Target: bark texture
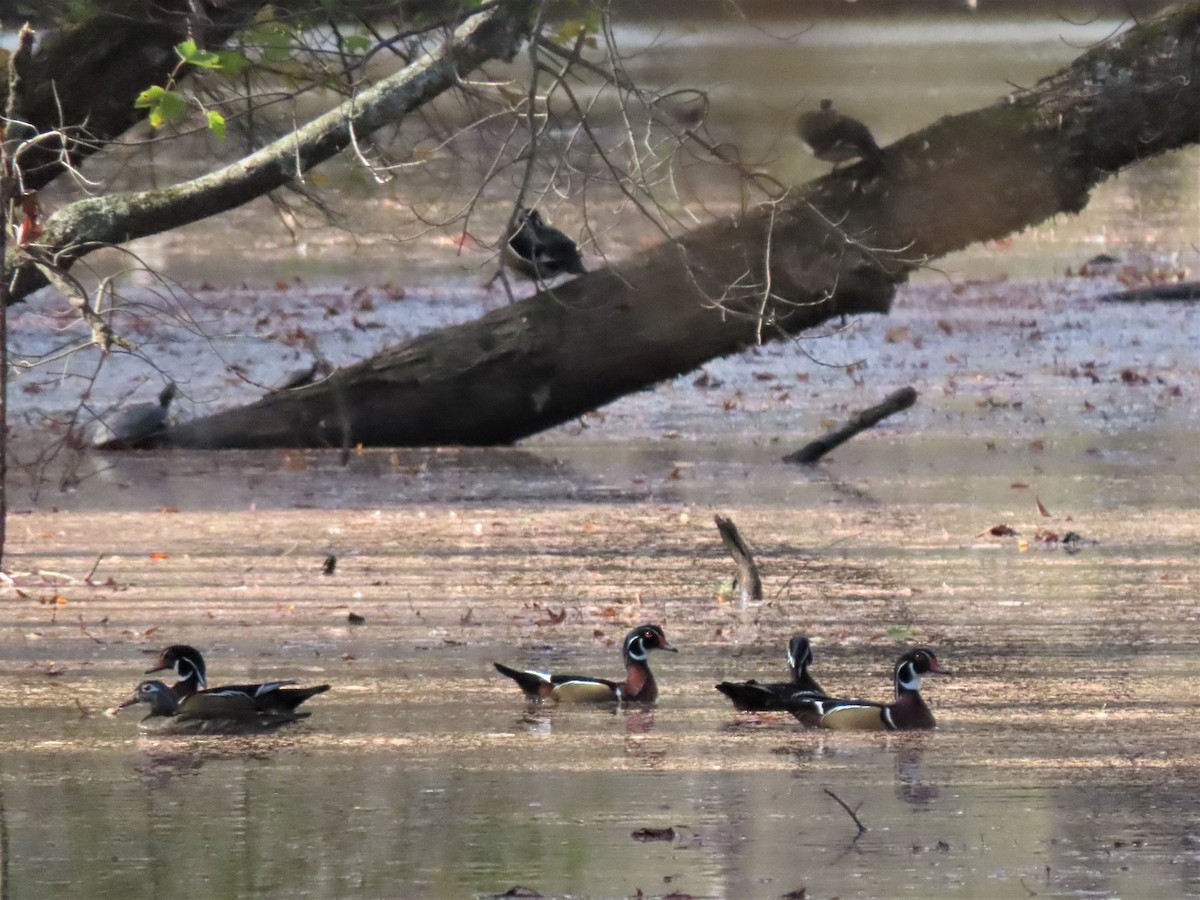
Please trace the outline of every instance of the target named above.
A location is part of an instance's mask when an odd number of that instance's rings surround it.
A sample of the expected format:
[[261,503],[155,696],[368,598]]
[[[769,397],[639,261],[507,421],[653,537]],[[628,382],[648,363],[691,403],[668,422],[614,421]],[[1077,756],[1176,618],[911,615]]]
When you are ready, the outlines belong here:
[[1200,5],[1193,4],[1095,47],[1058,74],[983,109],[943,119],[887,148],[883,171],[866,181],[860,166],[823,178],[737,221],[716,222],[687,236],[468,323],[423,335],[307,388],[270,396],[250,405],[179,425],[162,436],[163,446],[209,448],[376,445],[499,444],[517,440],[751,344],[796,334],[838,314],[888,311],[895,287],[916,267],[976,241],[998,238],[1061,213],[1076,213],[1086,205],[1091,187],[1128,165],[1200,138]]

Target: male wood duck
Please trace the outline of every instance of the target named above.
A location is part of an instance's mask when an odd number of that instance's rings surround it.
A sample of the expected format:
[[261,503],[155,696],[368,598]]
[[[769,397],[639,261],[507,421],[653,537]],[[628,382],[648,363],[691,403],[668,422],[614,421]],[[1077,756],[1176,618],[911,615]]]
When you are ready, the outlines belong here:
[[791,683],[760,683],[754,680],[738,683],[723,682],[715,686],[717,690],[729,697],[738,709],[746,711],[785,710],[791,709],[795,703],[803,699],[825,699],[826,693],[809,673],[808,668],[812,661],[812,653],[810,643],[807,637],[796,635],[789,641],[788,664],[794,674]]
[[761,601],[763,597],[762,584],[758,568],[750,551],[732,520],[715,514],[714,519],[724,545],[735,561],[737,570],[733,583],[733,591],[743,605],[751,601]]
[[659,690],[646,660],[650,650],[678,651],[667,640],[661,627],[651,624],[643,624],[629,632],[623,644],[623,658],[626,670],[624,682],[574,675],[553,675],[541,672],[516,670],[498,663],[493,663],[497,670],[515,681],[529,698],[541,700],[548,699],[571,702],[625,702],[654,703]]
[[790,707],[790,711],[805,725],[837,730],[908,730],[931,729],[936,727],[936,720],[919,693],[921,677],[928,674],[945,675],[951,674],[941,668],[934,652],[926,648],[917,648],[906,653],[897,661],[894,672],[895,700],[887,704],[870,701],[823,698],[798,698]]
[[821,99],[819,110],[802,113],[797,122],[797,132],[816,158],[836,164],[860,158],[877,168],[882,162],[883,153],[865,124],[835,110],[831,99]]
[[[329,690],[331,685],[325,684],[303,688],[287,687],[296,683],[293,679],[256,684],[231,685],[214,688],[204,693],[239,693],[251,698],[259,712],[290,713],[311,697]],[[156,664],[144,673],[151,674],[172,668],[180,679],[169,688],[177,700],[181,701],[207,688],[206,667],[202,654],[193,647],[186,645],[171,645],[162,651]]]
[[290,723],[307,718],[311,713],[286,711],[267,711],[257,707],[253,698],[239,691],[206,691],[190,695],[180,701],[170,687],[159,681],[146,680],[140,683],[130,698],[118,705],[118,710],[144,702],[150,706],[150,713],[141,721],[140,728],[143,732],[159,735],[244,735],[270,732]]
[[513,221],[514,230],[509,238],[503,254],[505,264],[526,277],[536,281],[549,280],[561,273],[582,274],[586,272],[576,243],[561,231],[546,223],[536,209],[518,208]]

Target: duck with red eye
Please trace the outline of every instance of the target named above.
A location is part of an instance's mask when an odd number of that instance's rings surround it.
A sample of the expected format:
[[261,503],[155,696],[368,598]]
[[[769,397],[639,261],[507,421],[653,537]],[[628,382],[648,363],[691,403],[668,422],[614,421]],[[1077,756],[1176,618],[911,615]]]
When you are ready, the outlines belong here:
[[644,624],[630,631],[624,640],[623,655],[626,679],[621,682],[578,675],[555,675],[534,671],[516,670],[499,663],[493,663],[497,670],[515,681],[525,694],[532,700],[551,700],[567,702],[625,702],[652,703],[657,699],[658,691],[656,683],[648,664],[648,655],[651,650],[678,651],[666,640],[662,627],[652,624]]
[[266,712],[290,713],[311,697],[329,690],[331,685],[326,684],[303,688],[287,687],[296,683],[293,679],[255,684],[229,685],[208,689],[205,660],[199,651],[188,645],[171,645],[162,651],[156,664],[144,673],[150,674],[169,669],[175,670],[179,680],[168,689],[180,702],[198,693],[243,694],[250,698],[258,710]]
[[792,681],[788,683],[761,683],[753,679],[741,683],[723,682],[716,685],[716,689],[730,698],[738,710],[749,711],[788,710],[795,703],[801,700],[826,698],[826,692],[807,671],[813,659],[810,643],[806,636],[796,635],[789,641],[788,664],[793,673]]
[[926,675],[950,675],[939,664],[934,651],[926,648],[918,648],[909,651],[898,659],[894,672],[895,700],[886,704],[872,701],[825,698],[799,698],[789,706],[790,711],[804,725],[836,730],[922,730],[936,728],[936,720],[920,694],[921,678]]

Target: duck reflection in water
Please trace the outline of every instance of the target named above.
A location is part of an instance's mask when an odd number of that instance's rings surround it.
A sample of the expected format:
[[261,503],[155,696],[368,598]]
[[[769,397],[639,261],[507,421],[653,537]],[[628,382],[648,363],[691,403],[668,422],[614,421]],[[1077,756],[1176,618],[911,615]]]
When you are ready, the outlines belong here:
[[895,748],[894,761],[897,796],[910,805],[919,807],[928,805],[938,798],[940,790],[937,785],[922,780],[921,776],[922,760],[924,752],[925,735],[913,735],[905,740],[902,746]]

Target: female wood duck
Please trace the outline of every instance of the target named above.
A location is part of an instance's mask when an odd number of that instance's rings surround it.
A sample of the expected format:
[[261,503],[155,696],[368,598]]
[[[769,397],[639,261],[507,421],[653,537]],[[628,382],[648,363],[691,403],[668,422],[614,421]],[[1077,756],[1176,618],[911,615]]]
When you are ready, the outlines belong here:
[[919,693],[921,677],[928,674],[946,675],[950,674],[941,668],[933,651],[925,648],[917,648],[906,653],[897,660],[894,674],[895,700],[888,704],[870,701],[821,698],[799,698],[789,707],[794,716],[807,726],[839,730],[907,730],[930,729],[936,727],[936,720]]
[[662,628],[652,624],[644,624],[630,631],[624,640],[623,655],[627,675],[623,682],[573,675],[552,675],[548,673],[515,670],[499,663],[493,663],[497,670],[515,681],[529,698],[574,702],[629,702],[652,703],[657,699],[658,689],[646,659],[650,650],[678,651],[666,639]]
[[[287,687],[296,683],[293,679],[257,684],[231,685],[218,687],[204,692],[224,694],[237,693],[250,697],[259,711],[277,713],[290,713],[311,697],[329,690],[331,685],[325,684],[303,688]],[[186,645],[172,645],[163,650],[156,664],[144,673],[151,674],[172,668],[180,678],[170,689],[177,700],[181,701],[207,688],[206,667],[202,654],[193,647]]]
[[723,682],[715,686],[717,690],[729,697],[738,709],[746,711],[787,710],[800,700],[825,698],[826,693],[809,673],[808,668],[812,661],[812,653],[810,643],[807,637],[796,635],[789,641],[788,664],[794,675],[791,683],[760,683],[754,680],[738,683]]
[[586,272],[576,243],[561,231],[546,223],[537,210],[518,207],[513,220],[514,231],[509,238],[503,255],[505,264],[526,277],[536,281],[549,280],[560,273],[582,274]]
[[284,725],[307,718],[310,712],[268,711],[258,708],[251,696],[236,690],[214,690],[192,694],[180,701],[164,682],[147,680],[140,683],[131,697],[116,707],[121,709],[141,703],[149,704],[151,710],[139,726],[143,732],[160,735],[244,735],[271,732]]
[[797,129],[799,136],[816,158],[836,164],[860,158],[877,168],[882,162],[883,153],[865,124],[835,110],[831,99],[821,99],[819,110],[805,112],[798,118]]

